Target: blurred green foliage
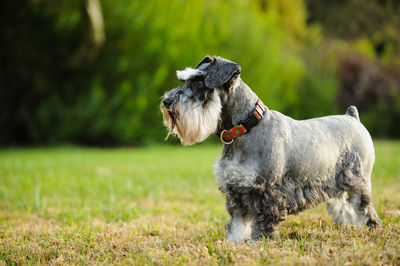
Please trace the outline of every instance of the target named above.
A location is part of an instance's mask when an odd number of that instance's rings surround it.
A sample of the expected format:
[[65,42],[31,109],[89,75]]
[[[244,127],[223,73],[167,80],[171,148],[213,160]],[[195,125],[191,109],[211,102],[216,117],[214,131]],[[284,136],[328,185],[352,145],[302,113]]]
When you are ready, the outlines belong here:
[[101,1],[105,26],[106,39],[98,54],[81,57],[90,44],[91,32],[86,14],[84,0],[18,0],[1,4],[0,9],[2,34],[0,38],[3,46],[1,53],[0,99],[1,103],[0,128],[4,129],[0,136],[0,144],[24,143],[35,144],[74,143],[94,145],[137,145],[161,141],[166,134],[159,109],[160,98],[164,92],[179,85],[174,72],[187,66],[193,66],[206,55],[219,55],[230,59],[242,65],[242,78],[270,108],[285,112],[296,118],[308,118],[313,116],[333,114],[338,111],[335,97],[338,87],[336,55],[316,48],[324,41],[319,25],[307,26],[307,10],[302,0],[287,1],[283,0],[251,1],[195,0]]
[[[325,39],[334,40],[337,51],[335,53],[343,59],[337,71],[343,74],[337,75],[339,80],[338,86],[339,96],[343,92],[353,94],[353,97],[339,103],[342,112],[346,104],[355,104],[359,108],[361,120],[374,136],[383,137],[400,137],[400,11],[400,1],[394,0],[341,0],[335,1],[305,0],[308,12],[308,23],[321,25]],[[345,71],[350,71],[353,77],[349,78],[349,74],[343,75]],[[349,59],[353,61],[350,65],[345,63]],[[355,54],[358,54],[358,59],[353,60]],[[347,86],[350,80],[353,86]]]
[[308,23],[318,22],[323,26],[323,30],[326,35],[338,37],[347,40],[356,40],[359,38],[363,39],[364,45],[370,45],[379,56],[385,61],[397,60],[393,55],[399,55],[400,49],[400,39],[399,35],[400,23],[400,1],[396,0],[339,0],[335,1],[317,0],[305,0],[309,12]]

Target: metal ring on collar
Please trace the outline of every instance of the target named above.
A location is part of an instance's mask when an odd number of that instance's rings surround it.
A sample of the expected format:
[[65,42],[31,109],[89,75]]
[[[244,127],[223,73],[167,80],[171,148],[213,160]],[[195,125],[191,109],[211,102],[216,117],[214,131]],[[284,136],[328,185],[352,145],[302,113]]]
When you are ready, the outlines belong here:
[[233,139],[229,142],[225,141],[223,137],[224,132],[228,130],[223,130],[220,135],[220,138],[221,142],[228,145],[233,143],[234,142],[234,138],[231,138]]

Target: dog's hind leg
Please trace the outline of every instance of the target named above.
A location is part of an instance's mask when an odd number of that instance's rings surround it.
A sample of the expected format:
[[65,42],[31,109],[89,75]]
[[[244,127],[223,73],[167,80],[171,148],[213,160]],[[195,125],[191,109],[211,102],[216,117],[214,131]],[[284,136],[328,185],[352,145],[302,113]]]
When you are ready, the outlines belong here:
[[382,222],[379,217],[372,203],[372,201],[367,207],[367,213],[366,215],[368,219],[367,222],[367,226],[372,227],[382,224]]
[[329,214],[332,218],[335,224],[366,224],[371,227],[374,226],[379,225],[381,222],[373,205],[371,201],[367,200],[367,196],[362,194],[343,192],[338,198],[334,198],[327,201],[327,210]]
[[[350,201],[352,205],[360,220],[363,224],[365,223],[371,227],[381,224],[381,222],[374,207],[372,202],[371,191],[370,187],[367,182],[366,184],[363,183],[352,192],[351,195]],[[370,180],[369,178],[365,180]]]
[[337,198],[333,198],[327,201],[326,204],[327,210],[329,214],[332,218],[334,223],[339,225],[340,224],[359,224],[361,223],[359,215],[354,210],[353,206],[349,201],[349,194],[346,192],[342,192]]
[[373,206],[369,192],[352,192],[348,191],[342,193],[339,197],[328,200],[326,205],[328,213],[332,217],[334,224],[366,224],[369,226],[374,226],[380,224],[381,222]]
[[372,167],[365,167],[364,169],[360,166],[360,171],[352,171],[359,174],[358,178],[355,174],[353,177],[358,181],[352,183],[351,189],[349,192],[349,201],[357,215],[358,221],[363,224],[367,223],[366,224],[371,227],[380,224],[381,222],[374,207],[372,202],[371,189],[371,178]]
[[351,171],[344,171],[344,175],[338,180],[343,183],[339,184],[346,190],[337,197],[327,201],[327,209],[335,224],[366,224],[369,226],[374,226],[380,224],[381,222],[373,206],[371,194],[370,172],[366,177],[354,175]]

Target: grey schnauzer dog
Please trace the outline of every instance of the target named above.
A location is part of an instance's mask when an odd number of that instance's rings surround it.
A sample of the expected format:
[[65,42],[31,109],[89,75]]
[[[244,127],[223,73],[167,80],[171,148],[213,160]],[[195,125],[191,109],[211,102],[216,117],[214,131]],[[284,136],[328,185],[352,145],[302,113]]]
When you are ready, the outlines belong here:
[[203,141],[215,131],[224,144],[221,157],[215,162],[214,171],[219,188],[226,195],[226,206],[231,218],[226,225],[226,236],[229,241],[257,240],[266,237],[276,237],[275,226],[290,214],[294,214],[323,202],[326,202],[328,212],[336,224],[365,224],[372,226],[379,224],[380,220],[372,204],[371,191],[371,173],[375,159],[373,142],[367,130],[360,122],[357,109],[353,106],[349,107],[345,115],[337,115],[298,121],[266,107],[257,96],[240,78],[241,68],[238,64],[223,58],[206,56],[195,68],[188,68],[177,72],[178,79],[184,82],[182,86],[171,90],[163,96],[161,106],[164,122],[170,134],[177,134],[183,145],[191,145]]

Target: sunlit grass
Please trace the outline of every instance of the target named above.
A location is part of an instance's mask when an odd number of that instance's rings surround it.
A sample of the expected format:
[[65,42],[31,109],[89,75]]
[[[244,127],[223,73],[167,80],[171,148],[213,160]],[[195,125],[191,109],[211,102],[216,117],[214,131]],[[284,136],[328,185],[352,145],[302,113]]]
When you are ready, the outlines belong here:
[[281,263],[296,264],[320,263],[343,264],[400,263],[400,219],[398,213],[400,206],[400,142],[376,141],[376,162],[373,175],[373,197],[379,213],[384,222],[382,227],[371,231],[363,227],[337,227],[332,224],[323,205],[296,216],[291,216],[279,226],[281,240],[256,243],[231,244],[225,241],[224,226],[228,216],[225,210],[223,196],[218,190],[212,171],[212,164],[220,153],[221,145],[202,145],[186,148],[179,146],[158,146],[134,149],[94,149],[71,147],[36,149],[12,149],[0,151],[0,263],[79,263],[158,263],[162,264],[193,263],[197,264],[212,263]]

